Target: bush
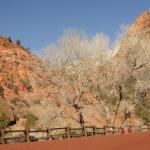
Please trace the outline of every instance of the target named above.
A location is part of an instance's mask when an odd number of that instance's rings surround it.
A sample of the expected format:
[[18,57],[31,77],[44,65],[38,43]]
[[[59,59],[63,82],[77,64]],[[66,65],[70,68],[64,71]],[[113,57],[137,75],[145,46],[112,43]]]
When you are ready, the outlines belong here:
[[36,122],[38,119],[38,117],[37,117],[32,114],[28,114],[26,117],[26,119],[25,128],[28,129],[35,126]]
[[19,46],[21,46],[21,41],[20,40],[16,40],[16,44]]
[[10,120],[9,122],[9,118],[7,118],[5,113],[4,112],[0,112],[0,129],[3,128],[4,128],[8,127]]
[[150,122],[150,108],[149,110],[150,106],[150,100],[148,99],[146,100],[145,100],[142,102],[136,105],[136,115],[142,119],[146,122]]
[[28,78],[24,78],[26,79],[22,79],[21,81],[25,87],[28,87],[30,84],[30,82]]
[[32,91],[32,86],[30,84],[30,80],[27,78],[23,79],[21,81],[28,91]]
[[25,48],[22,44],[20,40],[16,40],[16,45],[18,46],[27,52],[30,53],[30,48],[28,47],[29,48]]

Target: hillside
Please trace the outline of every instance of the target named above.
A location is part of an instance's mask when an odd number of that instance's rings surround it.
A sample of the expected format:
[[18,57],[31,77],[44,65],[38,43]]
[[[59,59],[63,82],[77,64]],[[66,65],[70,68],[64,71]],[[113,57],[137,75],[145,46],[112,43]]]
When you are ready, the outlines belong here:
[[[80,112],[76,109],[83,109],[84,117],[87,124],[96,124],[98,125],[105,124],[106,120],[99,112],[101,111],[101,107],[98,101],[88,92],[84,92],[82,96],[81,100],[77,100],[78,104],[73,105],[68,98],[72,99],[76,98],[74,90],[69,84],[64,82],[60,84],[60,80],[59,71],[53,69],[37,57],[32,55],[25,50],[22,46],[19,46],[14,43],[8,38],[0,37],[1,68],[0,76],[1,78],[0,82],[1,92],[1,114],[5,116],[8,120],[11,119],[12,121],[17,117],[17,124],[13,127],[17,128],[34,126],[36,121],[36,127],[40,127],[49,126],[53,127],[66,126],[80,126],[79,119],[79,114]],[[105,109],[104,105],[102,109]]]
[[[150,105],[150,97],[149,93],[150,89],[149,85],[150,81],[150,65],[149,61],[150,53],[149,49],[150,47],[150,13],[147,11],[140,15],[132,26],[130,27],[128,32],[121,41],[118,53],[102,66],[93,67],[90,71],[87,69],[89,75],[78,72],[76,65],[69,66],[64,70],[60,70],[28,52],[29,51],[20,44],[13,43],[10,38],[0,37],[0,121],[2,122],[7,119],[6,124],[11,121],[15,124],[11,128],[46,127],[60,127],[69,126],[76,127],[80,126],[80,118],[81,112],[84,119],[85,125],[92,125],[101,126],[110,124],[115,125],[127,124],[128,125],[140,124],[150,121]],[[81,63],[80,69],[81,67],[84,71],[85,66]],[[128,116],[126,116],[125,112],[128,112]],[[79,87],[79,83],[83,85]]]
[[120,47],[118,52],[114,57],[106,66],[111,70],[108,75],[108,72],[107,75],[107,83],[110,84],[110,82],[115,82],[122,86],[122,91],[124,101],[128,101],[132,104],[134,104],[135,111],[137,115],[144,119],[146,122],[150,122],[150,98],[149,92],[150,88],[149,86],[150,80],[150,61],[149,63],[150,55],[150,22],[150,11],[145,11],[147,12],[142,13],[136,20],[134,24],[130,27],[128,31],[122,40],[120,44]]

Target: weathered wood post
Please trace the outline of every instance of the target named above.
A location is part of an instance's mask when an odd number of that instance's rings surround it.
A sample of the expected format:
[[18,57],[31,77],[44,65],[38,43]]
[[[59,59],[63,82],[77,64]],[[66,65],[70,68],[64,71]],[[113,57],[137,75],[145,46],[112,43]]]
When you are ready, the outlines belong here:
[[112,134],[115,134],[115,127],[113,125],[112,130]]
[[1,129],[1,143],[4,144],[5,144],[5,137],[4,139],[5,130],[3,129]]
[[138,131],[141,132],[142,130],[142,126],[137,127],[139,128]]
[[87,136],[86,129],[86,127],[84,125],[82,129],[83,136]]
[[94,126],[93,129],[93,136],[96,135],[96,126]]
[[103,133],[105,136],[106,132],[106,126],[104,126],[103,129]]
[[69,140],[71,138],[70,133],[70,127],[66,127],[67,137]]
[[26,129],[24,133],[25,133],[25,140],[26,142],[30,142],[29,129]]
[[51,129],[47,129],[46,133],[47,131],[47,140],[52,140],[51,130],[52,131]]
[[150,131],[150,124],[148,124],[147,127],[148,131]]

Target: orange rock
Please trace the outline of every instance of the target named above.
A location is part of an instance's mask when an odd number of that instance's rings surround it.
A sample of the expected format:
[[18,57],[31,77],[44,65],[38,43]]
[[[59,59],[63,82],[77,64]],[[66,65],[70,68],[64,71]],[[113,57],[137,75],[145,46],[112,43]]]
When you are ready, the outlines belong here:
[[142,13],[136,20],[134,24],[133,24],[129,30],[129,33],[132,33],[140,31],[144,29],[149,29],[150,27],[150,11],[145,11],[147,12]]

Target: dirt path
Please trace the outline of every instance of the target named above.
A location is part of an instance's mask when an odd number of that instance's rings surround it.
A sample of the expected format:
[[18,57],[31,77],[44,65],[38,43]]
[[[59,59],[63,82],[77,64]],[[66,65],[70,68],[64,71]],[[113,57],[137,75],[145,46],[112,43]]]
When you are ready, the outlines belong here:
[[50,141],[39,142],[29,143],[20,144],[4,145],[0,145],[0,150],[150,150],[150,132],[146,132],[148,133],[139,133],[128,135],[121,135],[105,136],[101,137],[99,136],[84,138],[80,138],[68,140]]

